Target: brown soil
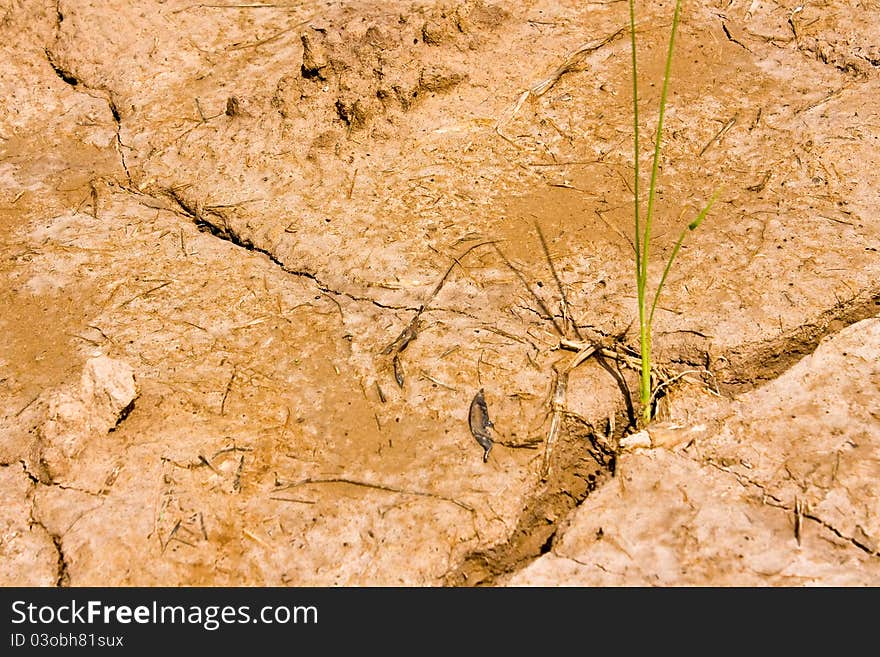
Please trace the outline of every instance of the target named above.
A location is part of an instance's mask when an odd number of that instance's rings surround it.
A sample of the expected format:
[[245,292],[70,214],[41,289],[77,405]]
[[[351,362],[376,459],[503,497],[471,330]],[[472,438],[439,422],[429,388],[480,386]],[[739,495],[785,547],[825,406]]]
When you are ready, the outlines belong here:
[[[198,3],[186,0],[135,3],[113,10],[87,0],[4,1],[0,9],[0,241],[0,443],[0,583],[24,585],[502,585],[562,543],[577,511],[599,494],[612,505],[621,438],[636,427],[635,371],[595,356],[572,370],[548,474],[543,469],[557,369],[572,360],[560,337],[632,352],[638,348],[632,246],[631,78],[625,2]],[[721,193],[708,220],[687,239],[665,288],[655,324],[656,360],[671,372],[694,371],[661,401],[661,422],[700,416],[737,445],[759,439],[724,418],[844,329],[880,313],[877,209],[880,205],[880,116],[869,100],[880,93],[878,2],[799,3],[786,0],[724,0],[684,5],[670,93],[652,258],[655,280],[682,227],[717,188]],[[638,2],[644,173],[649,170],[650,145],[671,13],[669,2]],[[483,389],[496,440],[487,460],[467,425],[470,402]],[[865,522],[847,549],[876,563],[880,526]],[[863,562],[842,560],[816,565],[815,581],[843,581]],[[695,583],[780,583],[702,568]],[[880,441],[880,418],[867,413],[863,441]],[[718,476],[709,453],[689,467]],[[631,460],[648,482],[658,465]],[[851,538],[850,524],[823,524]],[[676,531],[659,515],[654,532]],[[788,455],[796,440],[771,443]],[[128,375],[137,391],[126,400]]]

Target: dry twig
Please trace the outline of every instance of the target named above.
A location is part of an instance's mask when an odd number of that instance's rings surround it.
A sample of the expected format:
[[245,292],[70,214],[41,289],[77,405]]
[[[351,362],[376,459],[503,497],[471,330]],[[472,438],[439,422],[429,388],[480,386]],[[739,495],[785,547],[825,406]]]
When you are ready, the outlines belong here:
[[279,482],[275,490],[282,490],[312,484],[343,484],[400,494],[439,499],[453,504],[474,514],[475,509],[469,505],[453,498],[429,492],[409,489],[404,489],[386,485],[357,480],[344,477],[329,477],[327,478],[307,478],[293,482]]
[[526,100],[530,98],[539,98],[549,91],[558,81],[562,76],[570,72],[581,71],[586,69],[585,59],[587,55],[618,38],[626,32],[626,28],[620,28],[612,34],[597,41],[588,42],[568,54],[562,64],[556,68],[550,76],[534,84],[526,90],[522,92],[509,111],[504,119],[499,121],[496,125],[495,130],[498,135],[516,147],[521,148],[502,132],[503,126],[512,121]]

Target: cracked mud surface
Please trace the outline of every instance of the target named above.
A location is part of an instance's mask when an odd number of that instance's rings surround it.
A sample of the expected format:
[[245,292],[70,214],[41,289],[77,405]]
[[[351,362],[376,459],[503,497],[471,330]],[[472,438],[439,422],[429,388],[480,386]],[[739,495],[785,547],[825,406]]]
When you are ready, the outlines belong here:
[[[541,476],[556,365],[571,360],[558,335],[637,347],[627,178],[632,172],[629,58],[625,4],[448,2],[302,3],[227,7],[172,0],[110,10],[96,1],[0,2],[0,219],[0,449],[0,583],[42,585],[184,585],[875,584],[880,577],[877,502],[880,270],[878,112],[868,101],[880,91],[876,2],[801,3],[730,0],[685,6],[667,115],[656,233],[657,262],[672,248],[680,225],[720,186],[711,217],[688,239],[670,276],[655,325],[655,356],[673,370],[706,370],[718,396],[687,380],[669,389],[648,450],[615,451],[635,412],[621,390],[635,385],[635,373],[591,358],[573,370],[548,476]],[[669,22],[665,3],[639,3],[642,102],[654,108]],[[66,434],[57,429],[112,388],[113,374],[131,370],[137,389]],[[468,405],[482,387],[496,433],[488,462],[468,427]],[[105,380],[86,377],[98,358],[118,363]],[[587,45],[549,88],[536,86]],[[654,111],[643,110],[643,135],[650,136]],[[544,236],[556,273],[548,268],[536,226]],[[554,276],[562,281],[568,303],[564,314]]]
[[[663,586],[682,585],[793,586],[797,585],[876,586],[880,580],[878,553],[878,492],[874,483],[880,472],[877,402],[880,392],[880,319],[870,319],[846,328],[773,382],[731,401],[717,401],[689,414],[689,423],[665,427],[664,447],[622,455],[616,480],[591,496],[570,518],[562,539],[547,554],[511,576],[510,585]],[[667,526],[669,531],[659,534],[656,527]]]

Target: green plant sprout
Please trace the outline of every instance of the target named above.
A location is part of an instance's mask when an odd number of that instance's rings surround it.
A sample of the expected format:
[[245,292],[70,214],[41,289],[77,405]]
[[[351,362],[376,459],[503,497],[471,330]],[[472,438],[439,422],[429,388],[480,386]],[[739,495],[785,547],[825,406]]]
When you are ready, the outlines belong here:
[[680,18],[681,0],[676,0],[662,86],[646,212],[643,222],[641,216],[639,173],[639,126],[635,10],[635,0],[629,0],[629,10],[631,42],[633,93],[634,155],[634,182],[633,186],[635,238],[634,242],[639,315],[641,364],[640,371],[640,400],[642,404],[642,419],[645,424],[651,422],[653,405],[651,369],[652,323],[659,298],[672,264],[676,257],[687,233],[696,229],[706,217],[717,197],[717,191],[693,221],[684,228],[670,255],[649,307],[648,302],[648,272],[651,232],[662,142],[662,132],[676,33]]

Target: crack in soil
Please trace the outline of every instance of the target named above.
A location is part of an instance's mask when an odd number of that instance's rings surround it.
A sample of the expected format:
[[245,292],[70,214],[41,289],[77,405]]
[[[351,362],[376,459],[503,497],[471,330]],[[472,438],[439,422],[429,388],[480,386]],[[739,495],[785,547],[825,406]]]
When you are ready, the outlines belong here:
[[56,61],[55,55],[46,47],[44,50],[48,62],[57,76],[65,83],[75,88],[79,86],[80,82],[79,78]]
[[[103,87],[98,87],[87,84],[76,74],[63,66],[51,50],[47,47],[44,51],[46,58],[56,75],[64,82],[82,93],[94,98],[96,94],[106,102],[115,124],[115,148],[120,157],[120,163],[124,171],[129,185],[133,184],[132,179],[127,163],[124,150],[132,148],[122,141],[121,134],[122,126],[120,113],[112,91]],[[62,16],[59,10],[58,15]]]
[[[506,539],[490,547],[477,550],[465,556],[459,565],[443,576],[444,582],[451,586],[493,586],[501,583],[535,559],[551,550],[560,531],[570,514],[601,484],[613,476],[613,456],[596,449],[584,449],[584,443],[596,446],[592,430],[573,431],[569,425],[566,438],[559,446],[557,473],[536,488],[522,512],[515,528]],[[722,382],[730,392],[744,392],[776,378],[814,350],[822,339],[875,314],[880,302],[880,292],[865,299],[853,299],[840,303],[821,314],[818,320],[758,346],[734,351],[728,361],[735,373]],[[212,210],[205,211],[189,202],[172,188],[162,190],[176,205],[181,213],[193,221],[200,229],[247,250],[259,252],[287,273],[308,278],[323,292],[373,304],[384,309],[419,312],[417,307],[385,305],[371,299],[332,289],[312,273],[290,269],[272,253],[241,237],[230,228],[222,214]],[[791,511],[759,484],[746,480],[750,484],[761,488],[764,498],[777,502],[771,505]],[[855,539],[843,535],[829,525],[821,523],[831,531],[870,554],[874,554]],[[533,308],[525,308],[540,316]],[[629,426],[624,420],[619,426]]]
[[[310,279],[321,292],[346,297],[354,301],[367,302],[386,310],[401,310],[417,312],[421,308],[414,306],[404,306],[385,304],[368,297],[361,297],[345,291],[335,290],[321,281],[316,274],[302,270],[296,270],[289,267],[274,254],[268,250],[255,245],[250,240],[244,239],[232,229],[228,225],[224,216],[220,213],[213,210],[203,210],[187,201],[173,188],[167,188],[162,190],[178,207],[183,215],[188,216],[201,231],[206,232],[246,250],[263,254],[274,264],[281,268],[285,273]],[[214,216],[223,224],[210,220],[208,216]]]
[[[63,547],[62,537],[58,534],[51,532],[40,519],[35,516],[35,500],[32,496],[29,520],[29,526],[39,526],[52,541],[57,555],[55,585],[57,587],[65,587],[70,586],[70,579],[68,563]],[[23,459],[20,463],[25,474],[31,482],[32,494],[36,489],[42,482],[28,470],[27,465]]]
[[873,549],[869,546],[861,542],[856,538],[845,535],[832,525],[818,517],[808,513],[804,513],[803,517],[814,521],[824,527],[843,540],[850,542],[857,548],[874,557],[880,558],[880,551]]
[[781,500],[772,494],[767,492],[763,485],[748,478],[739,473],[733,471],[710,458],[702,460],[691,458],[691,460],[699,465],[708,465],[718,470],[734,477],[742,487],[752,486],[760,489],[762,496],[762,502],[766,503],[766,499],[771,499],[774,503],[768,505],[780,508],[787,508]]
[[727,357],[728,365],[731,371],[719,378],[719,384],[726,394],[742,394],[777,378],[806,356],[814,352],[822,340],[860,321],[876,316],[880,308],[880,291],[872,290],[859,297],[840,302],[824,312],[813,322],[804,324],[783,335],[757,344],[747,345],[733,349]]
[[57,587],[66,587],[70,586],[70,578],[68,570],[68,566],[64,552],[61,537],[48,531],[42,523],[37,522],[47,533],[51,539],[54,545],[58,555],[57,570],[57,575],[55,585]]
[[[796,513],[796,508],[786,504],[779,498],[768,492],[763,485],[725,467],[709,459],[701,461],[697,459],[690,459],[701,465],[708,465],[734,477],[741,486],[751,485],[759,489],[762,494],[762,503],[785,511],[789,513]],[[805,511],[802,517],[813,521],[831,532],[841,539],[849,542],[857,548],[874,557],[880,557],[880,552],[861,542],[854,537],[848,536],[823,519]],[[773,501],[767,503],[768,499]]]
[[62,490],[70,490],[95,497],[103,497],[102,491],[95,491],[75,486],[69,485],[46,478],[42,479],[37,475],[33,474],[28,468],[27,464],[22,458],[19,462],[24,472],[30,481],[35,485],[40,485],[56,487]]
[[[565,429],[557,445],[554,468],[548,480],[536,482],[514,528],[504,540],[466,555],[458,566],[444,576],[445,584],[459,586],[493,585],[500,583],[533,560],[550,551],[571,513],[599,486],[614,476],[615,455],[600,448],[593,429],[566,416]],[[727,393],[745,392],[776,378],[815,350],[822,339],[866,318],[876,315],[880,306],[880,292],[870,292],[868,297],[841,302],[821,314],[814,322],[804,324],[784,335],[760,343],[734,348],[726,359],[725,376],[719,380]],[[371,304],[385,310],[421,312],[423,307],[384,304],[370,298],[330,288],[314,273],[290,268],[269,250],[257,246],[231,229],[222,213],[195,205],[181,196],[173,187],[161,190],[178,208],[177,213],[188,218],[201,230],[249,251],[261,253],[286,273],[310,279],[321,292]],[[115,145],[130,188],[133,178],[128,168],[124,149],[131,149],[121,139],[122,119],[112,90],[88,85],[74,72],[63,65],[49,48],[45,48],[46,59],[58,77],[79,92],[105,100],[116,125]],[[69,586],[70,578],[61,536],[52,533],[35,517],[32,504],[31,523],[40,526],[52,540],[58,555],[56,586]],[[709,460],[708,464],[734,476],[740,484],[759,487],[768,505],[793,511],[758,484]],[[854,538],[846,536],[816,516],[803,514],[872,556],[880,555]],[[25,462],[21,461],[24,472],[36,489],[39,484],[65,486],[52,482],[43,482],[29,471]],[[64,20],[61,1],[56,0],[56,33]],[[722,28],[728,39],[741,46],[746,47],[734,38],[722,22]],[[546,319],[543,314],[528,306],[523,309]],[[706,363],[691,363],[686,359],[677,362],[703,367]],[[628,426],[629,418],[619,425]],[[798,42],[798,50],[805,51]]]
[[22,458],[19,462],[25,474],[31,482],[35,485],[41,483],[40,479],[29,470],[26,462]]
[[614,476],[616,455],[602,448],[593,430],[581,421],[566,417],[565,431],[559,438],[554,457],[555,463],[547,480],[538,482],[532,495],[525,504],[516,526],[505,539],[488,548],[482,548],[465,555],[460,564],[443,575],[444,585],[467,587],[500,585],[534,560],[551,550],[559,533],[565,526],[570,515],[596,488]]

